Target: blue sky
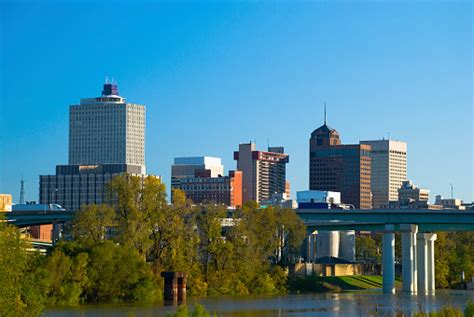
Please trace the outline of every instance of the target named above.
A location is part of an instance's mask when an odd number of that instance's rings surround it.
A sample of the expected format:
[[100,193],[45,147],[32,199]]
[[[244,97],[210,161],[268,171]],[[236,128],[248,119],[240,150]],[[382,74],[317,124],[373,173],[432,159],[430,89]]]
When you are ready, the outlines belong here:
[[14,201],[18,200],[21,174],[26,181],[26,199],[38,200],[38,175],[55,173],[55,165],[67,163],[69,105],[78,103],[80,98],[99,96],[105,75],[117,79],[120,92],[128,101],[147,105],[146,157],[148,172],[161,175],[169,185],[170,167],[174,156],[207,155],[222,157],[226,170],[236,168],[232,153],[240,143],[256,139],[258,148],[265,149],[268,138],[271,145],[283,145],[290,156],[287,175],[294,193],[308,187],[309,134],[322,123],[324,100],[328,106],[328,123],[340,132],[343,144],[390,136],[408,142],[408,177],[418,185],[430,189],[432,198],[438,193],[450,197],[450,182],[454,185],[454,195],[467,201],[474,201],[473,178],[473,5],[469,2],[359,2],[214,1],[210,2],[167,2],[3,1],[0,5],[0,109],[0,193],[13,193]]

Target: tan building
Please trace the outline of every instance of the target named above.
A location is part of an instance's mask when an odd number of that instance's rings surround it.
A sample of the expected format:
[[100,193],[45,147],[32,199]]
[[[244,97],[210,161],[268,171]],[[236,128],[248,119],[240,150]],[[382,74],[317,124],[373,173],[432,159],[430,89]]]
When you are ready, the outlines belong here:
[[389,201],[394,201],[398,200],[398,190],[401,186],[403,182],[407,180],[407,145],[405,142],[392,140],[377,140],[373,141],[361,141],[361,144],[371,145],[371,178],[372,208],[381,208],[388,205]]
[[371,145],[362,144],[342,145],[339,137],[339,133],[334,129],[325,124],[313,131],[310,138],[310,190],[341,192],[342,203],[354,205],[356,209],[370,209],[372,206],[371,183]]
[[3,212],[7,211],[11,211],[12,205],[12,195],[10,194],[0,194],[0,211]]
[[284,147],[269,147],[267,152],[263,151],[257,151],[255,143],[245,143],[239,145],[239,151],[234,151],[234,158],[237,162],[237,169],[243,172],[243,177],[242,186],[243,190],[242,195],[244,204],[248,201],[254,201],[259,202],[271,199],[275,193],[286,193],[286,165],[289,161],[289,155],[284,153]]
[[443,198],[441,195],[437,195],[435,199],[435,205],[441,205],[443,209],[462,210],[466,210],[466,208],[463,204],[462,200],[460,199],[453,198],[449,199]]
[[[413,184],[411,181],[408,180],[403,182],[401,187],[398,190],[398,201],[390,201],[387,208],[396,209],[421,209],[440,210],[444,208],[441,205],[431,204],[428,203],[429,199],[429,190],[420,188]],[[386,208],[386,205],[381,207]]]

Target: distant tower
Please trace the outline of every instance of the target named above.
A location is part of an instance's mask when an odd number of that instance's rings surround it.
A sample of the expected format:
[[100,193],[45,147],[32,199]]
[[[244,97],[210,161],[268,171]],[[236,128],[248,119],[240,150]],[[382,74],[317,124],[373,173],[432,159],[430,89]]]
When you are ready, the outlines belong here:
[[21,183],[20,192],[19,204],[24,204],[25,202],[25,200],[24,195],[25,197],[24,182],[23,178],[22,176],[20,183]]

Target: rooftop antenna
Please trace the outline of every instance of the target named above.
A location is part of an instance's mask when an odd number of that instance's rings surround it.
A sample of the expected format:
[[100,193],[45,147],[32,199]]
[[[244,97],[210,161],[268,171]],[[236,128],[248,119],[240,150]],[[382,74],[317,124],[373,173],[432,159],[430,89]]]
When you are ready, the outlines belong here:
[[21,183],[20,189],[20,193],[19,204],[24,204],[25,202],[25,197],[24,199],[25,194],[24,183],[23,176],[21,176],[21,178],[20,185]]
[[327,121],[326,105],[326,102],[324,102],[324,125],[326,125]]
[[451,184],[450,182],[451,192],[451,199],[454,199],[453,186],[452,182]]
[[388,140],[390,140],[390,131],[388,131]]
[[270,146],[269,143],[269,139],[267,136],[267,148],[268,150]]

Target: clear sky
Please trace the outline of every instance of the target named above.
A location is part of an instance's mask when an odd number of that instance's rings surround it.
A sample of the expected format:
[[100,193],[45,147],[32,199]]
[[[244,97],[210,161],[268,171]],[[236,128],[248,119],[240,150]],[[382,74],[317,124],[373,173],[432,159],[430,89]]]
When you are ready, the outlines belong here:
[[121,93],[128,101],[147,105],[146,160],[149,173],[162,175],[168,186],[173,156],[207,155],[222,157],[226,171],[237,167],[232,155],[240,143],[256,139],[258,148],[265,149],[268,138],[272,146],[283,145],[290,158],[287,175],[292,187],[292,194],[308,187],[309,135],[322,123],[324,100],[328,107],[328,124],[340,132],[343,143],[356,143],[360,140],[388,137],[408,142],[408,177],[418,185],[430,189],[432,198],[437,194],[450,197],[450,182],[454,185],[455,196],[468,201],[473,201],[473,2],[442,1],[301,2],[287,1],[240,2],[222,1],[203,2],[45,1],[0,2],[0,66],[0,193],[13,193],[14,201],[18,201],[21,174],[26,182],[26,199],[38,200],[39,174],[55,174],[55,164],[67,164],[69,104],[78,104],[80,98],[99,96],[106,75],[116,79]]

